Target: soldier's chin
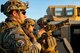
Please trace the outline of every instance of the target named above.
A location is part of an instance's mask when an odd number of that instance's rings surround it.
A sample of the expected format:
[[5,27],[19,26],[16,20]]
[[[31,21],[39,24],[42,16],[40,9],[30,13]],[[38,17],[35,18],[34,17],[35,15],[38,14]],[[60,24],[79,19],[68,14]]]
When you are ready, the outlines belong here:
[[25,22],[20,20],[19,23],[22,24]]

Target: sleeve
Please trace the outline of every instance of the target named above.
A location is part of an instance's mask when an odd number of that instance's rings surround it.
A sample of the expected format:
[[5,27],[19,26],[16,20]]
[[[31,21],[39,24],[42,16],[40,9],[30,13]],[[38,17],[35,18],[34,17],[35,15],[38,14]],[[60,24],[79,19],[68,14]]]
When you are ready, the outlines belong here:
[[39,46],[37,47],[34,43],[33,45],[29,47],[30,48],[22,53],[40,53],[41,50],[39,48],[37,48],[41,46],[37,45]]
[[[34,53],[32,52],[36,53],[34,52],[39,53],[40,53],[40,48],[39,48],[40,44],[36,43],[35,43],[31,45],[30,44],[29,46],[30,42],[27,38],[25,41],[24,36],[24,34],[16,33],[17,29],[15,28],[11,28],[6,30],[5,31],[3,35],[2,42],[2,44],[5,49],[9,49],[7,51],[15,53],[26,53],[24,52],[29,53]],[[28,50],[24,51],[23,49],[26,44],[28,46]],[[37,46],[38,44],[39,46]]]
[[[15,34],[12,32],[16,31],[11,29],[6,29],[3,34],[2,37],[1,41],[2,39],[1,44],[2,46],[7,52],[11,52],[16,53],[17,51],[16,47],[16,43]],[[8,50],[6,50],[6,49],[7,49]]]

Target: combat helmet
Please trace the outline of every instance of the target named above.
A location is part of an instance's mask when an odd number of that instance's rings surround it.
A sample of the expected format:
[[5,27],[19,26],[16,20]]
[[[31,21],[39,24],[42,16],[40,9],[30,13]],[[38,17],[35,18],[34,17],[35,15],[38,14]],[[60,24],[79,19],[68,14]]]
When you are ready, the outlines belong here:
[[10,0],[8,1],[4,4],[1,5],[1,12],[2,12],[6,15],[12,10],[26,10],[28,7],[28,3],[23,2],[20,0]]
[[53,15],[45,15],[45,16],[39,19],[38,18],[37,24],[42,28],[46,26],[49,22],[54,20],[52,16]]
[[26,24],[27,23],[30,25],[35,25],[35,21],[33,20],[34,19],[29,18],[25,19],[24,23]]

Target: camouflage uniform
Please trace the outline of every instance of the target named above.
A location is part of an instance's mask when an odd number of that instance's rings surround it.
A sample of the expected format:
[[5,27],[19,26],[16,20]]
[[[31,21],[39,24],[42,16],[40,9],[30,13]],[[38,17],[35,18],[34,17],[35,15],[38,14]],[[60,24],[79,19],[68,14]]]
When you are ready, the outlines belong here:
[[[9,18],[6,19],[4,23],[3,21],[0,25],[0,53],[32,53],[34,51],[34,53],[37,49],[36,48],[38,47],[36,46],[34,45],[36,44],[33,45],[30,40],[28,36],[26,35],[21,27],[21,24],[20,23],[15,21],[11,19],[9,19],[12,17],[9,17],[9,13],[11,10],[19,10],[17,11],[24,10],[25,10],[29,7],[25,4],[27,3],[22,2],[19,0],[11,0],[7,1],[4,5],[1,6],[1,12],[2,12],[6,15],[8,16]],[[33,49],[35,48],[36,50]],[[38,53],[37,51],[36,53]]]
[[[42,36],[39,38],[39,40],[42,40],[38,42],[41,42],[42,45],[42,51],[43,53],[47,53],[48,52],[48,53],[58,53],[59,50],[59,53],[73,53],[73,51],[70,44],[67,40],[66,38],[64,38],[62,36],[60,36],[60,31],[57,30],[60,30],[61,26],[63,26],[65,22],[65,23],[68,22],[68,20],[63,21],[57,24],[57,23],[55,23],[54,19],[53,20],[50,20],[51,18],[47,18],[45,17],[45,18],[40,18],[37,22],[40,27],[45,29],[46,32],[42,34]],[[46,40],[44,42],[41,41]],[[56,34],[55,32],[57,32]],[[47,52],[44,51],[47,51]],[[58,40],[56,41],[56,40]],[[59,44],[57,45],[57,44]],[[56,47],[58,47],[56,48]],[[52,51],[50,52],[50,51]],[[54,23],[55,23],[55,24]],[[54,48],[54,49],[53,48]],[[49,52],[48,51],[49,51]]]
[[[40,48],[41,48],[41,45],[37,41],[33,33],[33,31],[30,31],[28,30],[29,28],[31,29],[30,26],[34,27],[35,23],[34,20],[32,20],[31,18],[27,18],[27,19],[25,19],[24,24],[22,25],[22,28],[26,34],[30,38],[30,41],[33,43],[33,46],[35,44],[35,45],[37,48],[34,48],[34,50],[36,50],[36,51],[33,51],[33,53],[40,53],[40,51],[41,49]],[[28,25],[28,27],[25,26]],[[34,28],[33,28],[34,29]],[[37,50],[36,49],[37,49]],[[40,50],[39,49],[40,49]]]
[[[41,53],[58,53],[57,47],[57,43],[55,37],[52,37],[51,31],[47,31],[43,33],[42,33],[41,37],[38,38],[38,41],[41,43],[42,47]],[[37,22],[40,27],[43,28],[45,29],[43,30],[45,30],[47,23],[47,18],[40,18]]]
[[[34,28],[35,22],[35,21],[30,18],[26,18],[28,19],[25,19],[25,21],[22,27],[24,31],[27,35],[28,36],[29,36],[31,41],[36,41],[36,39],[33,33],[33,31],[30,32],[28,29],[30,26],[31,24]],[[29,27],[26,27],[26,23],[28,26]],[[33,28],[33,30],[34,30],[34,29]]]

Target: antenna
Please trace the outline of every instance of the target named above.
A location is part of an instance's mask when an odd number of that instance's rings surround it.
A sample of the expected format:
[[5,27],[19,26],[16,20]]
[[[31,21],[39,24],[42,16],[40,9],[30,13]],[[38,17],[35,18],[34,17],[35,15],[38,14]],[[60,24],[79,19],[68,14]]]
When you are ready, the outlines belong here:
[[29,4],[27,0],[26,3],[28,5],[26,5],[29,9]]
[[0,7],[0,12],[1,10],[1,5]]

